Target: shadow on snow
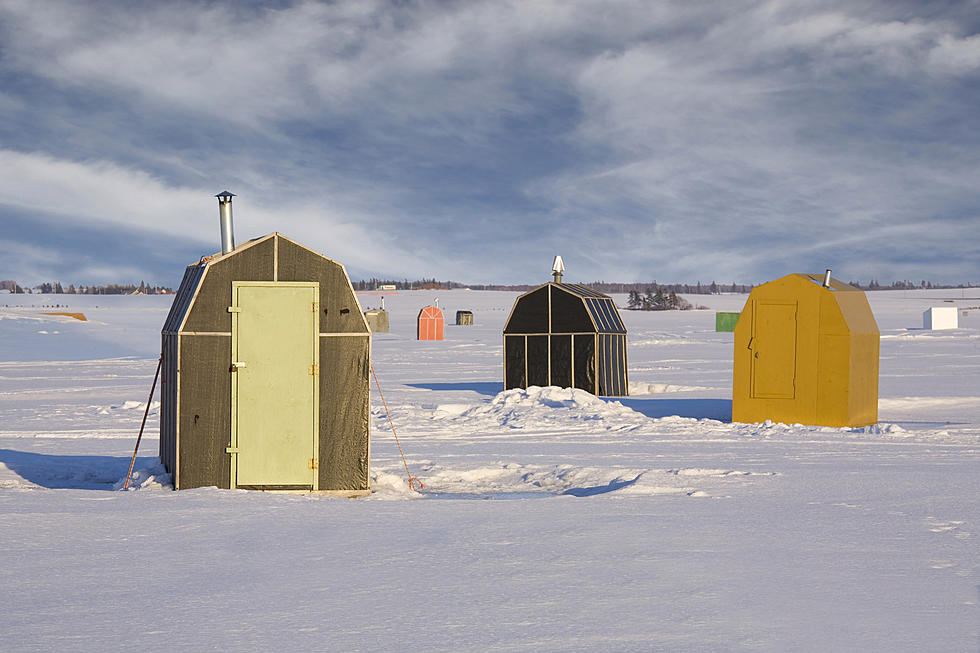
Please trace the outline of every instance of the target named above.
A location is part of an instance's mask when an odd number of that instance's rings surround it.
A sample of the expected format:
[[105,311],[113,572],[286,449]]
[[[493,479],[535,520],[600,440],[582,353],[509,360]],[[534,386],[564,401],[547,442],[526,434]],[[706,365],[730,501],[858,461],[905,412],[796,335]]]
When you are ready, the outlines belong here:
[[455,391],[466,390],[489,396],[495,396],[503,390],[503,386],[502,382],[431,382],[427,383],[414,383],[404,384],[410,387],[439,391]]
[[731,422],[732,416],[732,401],[728,399],[652,399],[636,397],[622,397],[620,398],[611,398],[636,411],[652,418],[660,418],[672,416],[700,419],[711,419],[726,422]]
[[[88,455],[63,455],[43,454],[4,449],[0,449],[0,463],[26,481],[45,488],[56,489],[112,490],[115,483],[126,476],[131,457]],[[158,464],[160,458],[142,456],[137,458],[134,469],[138,469]]]
[[638,481],[641,475],[637,475],[636,477],[630,480],[620,481],[614,480],[604,485],[586,487],[572,488],[566,490],[561,494],[579,497],[589,497],[616,491],[633,485]]

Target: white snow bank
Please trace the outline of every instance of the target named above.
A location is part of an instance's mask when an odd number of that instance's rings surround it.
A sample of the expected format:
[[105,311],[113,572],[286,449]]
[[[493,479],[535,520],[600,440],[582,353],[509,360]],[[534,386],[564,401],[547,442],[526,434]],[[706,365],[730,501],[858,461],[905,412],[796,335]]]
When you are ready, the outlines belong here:
[[699,391],[711,389],[700,386],[690,386],[659,383],[638,382],[630,381],[628,384],[629,396],[637,395]]
[[980,404],[980,397],[976,396],[963,396],[959,397],[943,396],[938,397],[907,397],[879,398],[878,406],[880,410],[913,409],[935,408],[937,407],[967,405],[975,406]]
[[680,337],[657,337],[631,341],[627,344],[631,347],[655,346],[664,345],[682,345],[705,344],[709,341],[702,340],[698,340]]
[[909,331],[887,334],[881,334],[879,339],[886,340],[894,339],[903,340],[919,340],[924,342],[947,341],[955,341],[980,339],[980,333],[966,329],[962,329],[956,332],[943,331],[937,332],[931,330],[915,329],[907,330]]
[[487,498],[507,498],[507,495],[529,498],[535,495],[565,495],[579,497],[588,497],[609,494],[621,496],[685,495],[695,497],[716,496],[726,482],[757,476],[775,476],[775,472],[749,472],[736,470],[691,468],[677,469],[650,469],[561,465],[528,465],[501,462],[496,464],[468,469],[439,469],[435,467],[426,469],[422,475],[426,488],[421,494],[436,498],[457,496]]
[[38,439],[42,438],[61,439],[136,439],[139,428],[103,428],[54,430],[46,429],[15,431],[0,430],[0,438],[29,438]]
[[364,498],[371,500],[404,500],[420,498],[420,494],[409,487],[407,476],[402,469],[400,475],[397,471],[391,472],[374,470],[371,475],[371,486],[372,494]]
[[[97,414],[106,415],[119,411],[134,411],[142,413],[146,408],[146,402],[128,400],[120,404],[96,407]],[[158,410],[160,405],[160,401],[153,401],[150,405],[150,414],[155,414]]]
[[874,434],[878,435],[883,434],[905,434],[908,432],[903,428],[896,424],[879,423],[873,425],[852,429],[850,429],[851,432],[860,433]]
[[[172,482],[170,474],[168,474],[162,464],[158,464],[150,467],[134,470],[131,475],[129,485],[127,491],[144,490],[151,490],[172,489]],[[122,490],[125,484],[125,476],[112,485],[114,490]]]
[[432,419],[450,419],[462,423],[470,421],[490,421],[513,428],[525,428],[538,423],[555,421],[555,419],[600,421],[604,419],[627,416],[635,420],[646,420],[644,416],[616,401],[606,401],[581,389],[570,388],[530,386],[526,389],[513,389],[500,392],[489,403],[469,407],[459,404],[443,404],[436,407],[432,414]]

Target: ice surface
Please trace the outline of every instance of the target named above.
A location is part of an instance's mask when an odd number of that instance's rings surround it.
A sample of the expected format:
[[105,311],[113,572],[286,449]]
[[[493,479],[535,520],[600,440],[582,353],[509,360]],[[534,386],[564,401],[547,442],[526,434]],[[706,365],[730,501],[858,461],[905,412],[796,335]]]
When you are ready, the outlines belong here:
[[[660,313],[622,312],[629,332],[630,398],[603,399],[562,387],[502,391],[501,330],[517,293],[439,291],[445,311],[473,310],[475,326],[447,326],[444,342],[416,342],[414,319],[435,294],[403,291],[386,297],[392,332],[373,336],[373,360],[410,470],[426,487],[413,492],[377,392],[372,406],[372,496],[356,500],[202,488],[174,493],[156,455],[159,405],[155,397],[128,492],[121,489],[146,404],[170,297],[4,296],[0,310],[0,590],[0,649],[104,651],[133,646],[180,650],[675,651],[974,651],[980,649],[980,347],[976,297],[965,291],[905,291],[868,293],[882,332],[879,424],[856,429],[730,422],[732,334],[714,332],[714,311],[740,310],[745,296],[689,297],[711,310]],[[955,333],[919,330],[922,310],[946,299],[969,312]],[[84,322],[39,314],[56,302],[90,317]]]

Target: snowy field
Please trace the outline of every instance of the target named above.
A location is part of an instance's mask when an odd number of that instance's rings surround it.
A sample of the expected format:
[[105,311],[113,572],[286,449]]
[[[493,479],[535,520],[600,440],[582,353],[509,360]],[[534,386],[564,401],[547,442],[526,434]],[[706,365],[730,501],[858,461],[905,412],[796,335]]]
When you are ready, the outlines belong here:
[[[373,496],[352,500],[204,488],[172,493],[157,463],[157,403],[153,405],[137,465],[136,491],[117,491],[127,470],[158,357],[159,333],[172,297],[0,295],[0,645],[3,651],[217,650],[286,651],[980,651],[980,290],[868,293],[882,333],[879,424],[862,430],[731,422],[732,333],[714,333],[714,310],[739,311],[746,296],[688,297],[712,310],[660,313],[622,312],[627,326],[631,397],[613,401],[555,388],[501,393],[501,329],[517,293],[418,291],[386,296],[393,332],[374,336],[373,361],[412,473],[426,484],[421,494],[412,492],[377,393],[373,393]],[[447,326],[445,342],[415,342],[415,315],[437,295],[450,323],[458,308],[474,311],[474,327]],[[955,331],[923,331],[921,314],[928,306],[956,306],[968,312]],[[44,311],[84,312],[90,321],[40,314]],[[364,294],[361,305],[375,308],[378,296]]]

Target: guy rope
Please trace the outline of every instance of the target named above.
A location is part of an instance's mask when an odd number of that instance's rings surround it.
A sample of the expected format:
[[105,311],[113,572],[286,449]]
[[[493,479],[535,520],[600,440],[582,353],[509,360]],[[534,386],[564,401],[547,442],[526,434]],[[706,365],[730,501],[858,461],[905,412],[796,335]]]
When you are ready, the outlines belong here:
[[163,355],[161,354],[158,363],[144,413],[133,456],[127,474],[125,483],[123,489],[128,489],[139,446],[144,429],[158,377],[162,366]]
[[408,478],[408,482],[409,488],[415,491],[419,491],[424,488],[424,484],[417,478],[412,476],[410,472],[399,440],[391,419],[390,412],[387,407],[378,378],[372,364],[371,371],[378,389],[386,414],[390,426],[400,453]]

